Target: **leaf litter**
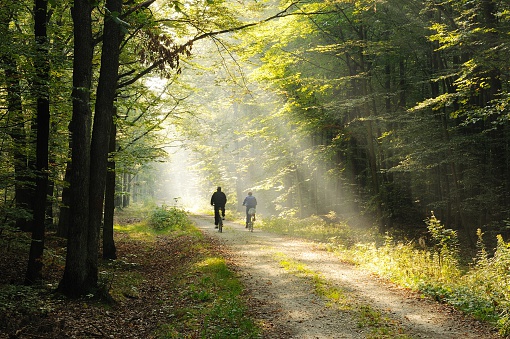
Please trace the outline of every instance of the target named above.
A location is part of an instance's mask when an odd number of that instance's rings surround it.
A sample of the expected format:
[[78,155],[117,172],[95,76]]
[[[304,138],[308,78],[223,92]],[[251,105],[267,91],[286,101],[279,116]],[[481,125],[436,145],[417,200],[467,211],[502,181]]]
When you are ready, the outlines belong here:
[[[235,272],[245,287],[243,295],[249,307],[249,314],[263,330],[263,338],[301,338],[439,338],[443,339],[474,338],[500,338],[494,329],[461,313],[450,307],[422,297],[418,294],[394,285],[339,261],[335,256],[311,242],[263,232],[257,229],[252,233],[236,223],[226,222],[223,233],[218,233],[209,217],[195,217],[194,221],[211,244],[212,248],[226,258],[229,268]],[[119,256],[118,265],[123,265],[144,282],[135,289],[124,293],[122,300],[108,308],[90,299],[69,300],[44,291],[38,296],[44,299],[45,312],[36,315],[20,312],[13,314],[0,314],[0,338],[155,338],[158,328],[176,316],[173,309],[192,301],[178,295],[180,291],[172,290],[172,285],[166,277],[176,274],[182,266],[191,260],[188,237],[172,239],[161,237],[152,245],[130,239],[128,235],[120,233],[115,236]],[[0,284],[20,284],[27,257],[5,251],[0,253]],[[324,282],[344,295],[341,304],[318,294],[313,279]],[[59,281],[63,268],[53,265],[44,278],[48,281]],[[283,259],[302,265],[292,271],[280,263]],[[191,327],[182,337],[199,338],[199,332]]]

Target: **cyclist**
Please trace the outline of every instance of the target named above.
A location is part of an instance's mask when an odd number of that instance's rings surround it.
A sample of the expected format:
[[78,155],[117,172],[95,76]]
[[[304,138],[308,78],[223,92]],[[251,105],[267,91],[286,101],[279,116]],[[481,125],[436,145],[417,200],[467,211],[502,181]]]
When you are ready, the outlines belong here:
[[211,198],[211,203],[214,207],[215,223],[215,228],[218,228],[218,224],[221,217],[223,221],[224,220],[225,214],[225,207],[227,200],[225,193],[221,191],[221,187],[217,187],[217,191],[213,193],[213,194]]
[[[256,199],[252,194],[252,192],[248,192],[248,194],[245,198],[243,202],[243,206],[246,206],[246,228],[248,228],[248,223],[250,222],[250,218],[251,216],[249,213],[249,212],[252,207],[254,212],[257,205],[257,201]],[[255,213],[253,213],[253,220],[255,220]]]

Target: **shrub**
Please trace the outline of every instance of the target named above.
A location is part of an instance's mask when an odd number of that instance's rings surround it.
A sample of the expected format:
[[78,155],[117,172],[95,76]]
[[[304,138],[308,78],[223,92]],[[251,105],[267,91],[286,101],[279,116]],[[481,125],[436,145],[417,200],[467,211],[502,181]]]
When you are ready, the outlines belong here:
[[432,216],[426,220],[427,227],[430,234],[435,243],[434,246],[435,253],[437,257],[440,270],[440,274],[445,276],[452,275],[456,276],[457,271],[459,267],[459,244],[457,232],[451,229],[445,228],[432,212]]
[[188,228],[191,224],[186,211],[172,207],[169,207],[164,205],[160,207],[156,207],[150,215],[148,221],[148,226],[157,231],[172,230],[180,229],[182,230]]

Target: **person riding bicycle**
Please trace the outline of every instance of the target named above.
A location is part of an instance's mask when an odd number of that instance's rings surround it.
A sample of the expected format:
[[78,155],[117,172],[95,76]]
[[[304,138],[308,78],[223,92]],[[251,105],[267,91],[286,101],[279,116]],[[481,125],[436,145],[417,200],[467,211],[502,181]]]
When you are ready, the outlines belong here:
[[[248,212],[253,212],[253,220],[255,220],[255,209],[257,205],[257,201],[255,197],[252,194],[252,192],[248,192],[248,196],[246,196],[243,202],[243,206],[246,206],[246,228],[248,228],[248,225],[250,221],[251,216],[252,215]],[[250,211],[250,209],[254,209],[252,210]]]
[[[224,221],[225,213],[225,207],[227,200],[225,193],[221,191],[221,187],[217,187],[217,191],[213,193],[213,194],[211,198],[211,203],[214,207],[215,224],[215,228],[218,228],[218,225],[221,217]],[[221,215],[220,217],[220,213],[221,211]]]

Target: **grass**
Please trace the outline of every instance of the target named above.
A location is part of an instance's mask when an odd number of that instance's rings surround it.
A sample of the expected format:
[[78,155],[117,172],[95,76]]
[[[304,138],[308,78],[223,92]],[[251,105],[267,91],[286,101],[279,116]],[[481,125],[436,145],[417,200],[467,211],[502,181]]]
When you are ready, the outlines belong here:
[[[460,255],[456,232],[446,228],[432,215],[426,222],[431,242],[430,246],[425,247],[417,241],[401,240],[387,234],[382,236],[374,232],[354,230],[347,225],[339,223],[333,224],[316,217],[300,220],[273,218],[263,220],[259,226],[268,231],[302,237],[322,243],[328,249],[336,254],[340,260],[354,264],[370,271],[399,285],[420,292],[424,295],[449,304],[480,320],[488,322],[496,326],[501,334],[506,336],[510,334],[510,272],[510,244],[498,236],[496,248],[493,255],[488,255],[483,242],[483,234],[479,231],[478,256],[467,263]],[[364,323],[370,323],[370,319],[377,319],[372,310],[366,309],[361,313],[366,315]],[[297,264],[293,264],[293,269],[305,273]],[[313,273],[308,273],[309,277],[313,277]]]
[[157,338],[179,338],[186,337],[186,333],[194,333],[201,338],[259,338],[260,331],[253,321],[246,314],[246,306],[241,299],[242,286],[235,276],[228,268],[223,258],[206,254],[194,263],[182,270],[188,273],[173,281],[174,289],[179,295],[180,302],[178,307],[171,307],[172,313],[168,315],[172,321],[162,324],[157,332]]
[[[272,217],[261,219],[257,226],[263,229],[280,234],[287,234],[307,239],[324,242],[330,242],[350,246],[371,234],[367,232],[363,233],[359,231],[356,232],[345,224],[335,223],[331,223],[324,219],[316,216],[312,216],[305,219],[301,219],[289,217],[282,218],[276,217]],[[332,214],[329,218],[335,218]]]
[[279,262],[280,266],[290,273],[308,280],[312,283],[316,294],[335,304],[335,306],[341,309],[346,310],[352,309],[346,296],[346,292],[342,289],[329,283],[321,274],[310,269],[304,264],[290,258],[282,253],[275,253],[275,259]]
[[[173,240],[180,245],[172,258],[179,263],[174,266],[170,275],[164,279],[173,298],[163,298],[161,308],[168,311],[166,322],[160,324],[155,334],[156,338],[259,338],[261,330],[247,314],[247,307],[242,299],[243,287],[237,277],[229,268],[226,262],[204,238],[197,228],[193,226],[185,214],[181,211],[163,206],[155,209],[153,214],[149,214],[145,221],[128,226],[116,225],[115,230],[123,233],[132,241],[143,241],[148,248],[158,247],[157,240],[163,237],[169,241]],[[136,293],[137,287],[144,282],[132,271],[131,274],[119,275],[118,280],[112,287],[112,295],[125,295],[126,291],[130,293]]]
[[245,317],[245,313],[246,309],[240,298],[243,288],[235,276],[228,268],[223,258],[208,256],[194,265],[195,271],[197,274],[192,277],[191,284],[188,280],[188,290],[191,298],[204,304],[201,309],[203,321],[200,325],[201,336],[207,338],[222,338],[257,337],[258,333],[255,329],[252,321]]

